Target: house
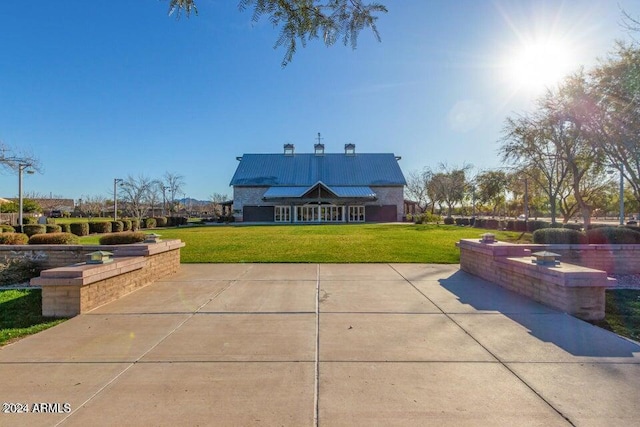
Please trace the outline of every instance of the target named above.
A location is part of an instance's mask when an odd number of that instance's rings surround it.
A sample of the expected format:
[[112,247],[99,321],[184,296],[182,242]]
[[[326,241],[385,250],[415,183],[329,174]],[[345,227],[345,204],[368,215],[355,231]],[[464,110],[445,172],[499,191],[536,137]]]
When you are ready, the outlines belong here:
[[406,182],[397,161],[401,159],[390,153],[356,153],[354,144],[345,144],[344,153],[325,153],[323,144],[314,144],[314,153],[295,153],[294,144],[285,144],[283,154],[246,154],[237,158],[240,162],[230,183],[233,188],[233,211],[237,221],[252,222],[307,223],[395,222],[402,221],[404,214],[404,188]]

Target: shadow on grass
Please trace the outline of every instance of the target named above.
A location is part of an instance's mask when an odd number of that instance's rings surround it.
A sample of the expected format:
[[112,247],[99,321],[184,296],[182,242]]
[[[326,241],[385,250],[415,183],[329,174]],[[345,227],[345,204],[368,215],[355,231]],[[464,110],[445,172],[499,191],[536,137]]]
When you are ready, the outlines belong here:
[[38,332],[60,323],[66,319],[43,317],[41,313],[41,290],[37,289],[31,289],[27,290],[0,290],[0,345],[3,345],[18,338]]

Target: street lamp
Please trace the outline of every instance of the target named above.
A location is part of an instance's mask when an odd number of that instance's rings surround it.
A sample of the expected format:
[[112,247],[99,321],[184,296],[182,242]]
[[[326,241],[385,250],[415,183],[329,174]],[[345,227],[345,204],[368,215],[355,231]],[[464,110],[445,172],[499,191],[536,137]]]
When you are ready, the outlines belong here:
[[33,174],[34,171],[28,168],[33,165],[29,163],[18,163],[19,177],[19,213],[18,224],[20,228],[20,232],[24,231],[23,230],[23,202],[22,181],[22,175],[26,168],[26,174]]
[[114,178],[114,221],[117,221],[117,184],[122,182],[124,180],[119,178]]

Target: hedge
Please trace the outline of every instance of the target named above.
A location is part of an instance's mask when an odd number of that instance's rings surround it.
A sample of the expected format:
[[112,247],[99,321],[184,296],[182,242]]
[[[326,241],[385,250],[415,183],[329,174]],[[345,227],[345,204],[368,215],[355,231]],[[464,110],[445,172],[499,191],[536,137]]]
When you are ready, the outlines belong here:
[[62,232],[62,227],[58,225],[54,224],[46,224],[46,233],[58,233]]
[[541,220],[531,220],[527,222],[527,231],[532,233],[536,231],[537,230],[547,228],[551,226],[549,222]]
[[108,245],[127,244],[143,242],[146,237],[144,233],[140,232],[124,231],[126,232],[113,233],[105,235],[100,237],[99,242],[102,245]]
[[27,244],[29,238],[26,234],[20,233],[0,233],[0,244],[5,245],[22,245]]
[[583,244],[587,243],[587,238],[584,233],[574,230],[562,228],[545,228],[543,229],[539,229],[533,232],[533,243],[540,244]]
[[451,217],[445,217],[444,220],[444,224],[447,225],[453,225],[454,223],[454,219]]
[[120,232],[124,231],[124,222],[122,221],[111,221],[111,232]]
[[78,236],[85,236],[89,235],[89,224],[85,222],[81,222],[83,223],[71,223],[70,226],[70,232]]
[[123,225],[123,227],[122,231],[127,231],[131,230],[132,226],[132,221],[127,219],[125,219],[121,221]]
[[158,227],[165,227],[169,224],[168,223],[167,217],[155,217],[156,225]]
[[71,232],[71,228],[69,223],[62,223],[58,225],[61,227],[61,232]]
[[41,244],[45,245],[50,244],[57,244],[64,245],[77,244],[79,240],[75,234],[69,233],[57,232],[52,233],[42,234],[37,234],[30,237],[28,244]]
[[22,228],[23,233],[30,237],[36,234],[43,234],[47,232],[46,227],[45,225],[41,224],[29,224],[27,225],[23,225]]
[[622,227],[603,227],[599,228],[595,228],[587,231],[586,234],[589,244],[640,244],[640,233],[630,229]]
[[15,232],[15,228],[9,225],[5,224],[0,224],[0,232]]
[[112,225],[110,221],[96,221],[94,222],[89,222],[89,233],[96,233],[100,234],[109,233],[112,231]]
[[151,229],[156,227],[156,219],[154,218],[147,218],[143,220],[143,228]]
[[140,220],[135,218],[133,219],[131,219],[131,226],[130,230],[133,231],[138,231],[140,228]]

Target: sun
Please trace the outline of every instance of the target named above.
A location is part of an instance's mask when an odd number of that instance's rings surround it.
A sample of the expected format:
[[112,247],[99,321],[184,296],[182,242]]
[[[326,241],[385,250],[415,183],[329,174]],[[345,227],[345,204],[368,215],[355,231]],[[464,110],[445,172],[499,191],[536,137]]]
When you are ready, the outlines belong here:
[[554,87],[565,77],[575,70],[575,63],[570,45],[559,38],[549,38],[540,40],[521,41],[518,46],[511,49],[505,61],[506,75],[513,89],[536,94]]

